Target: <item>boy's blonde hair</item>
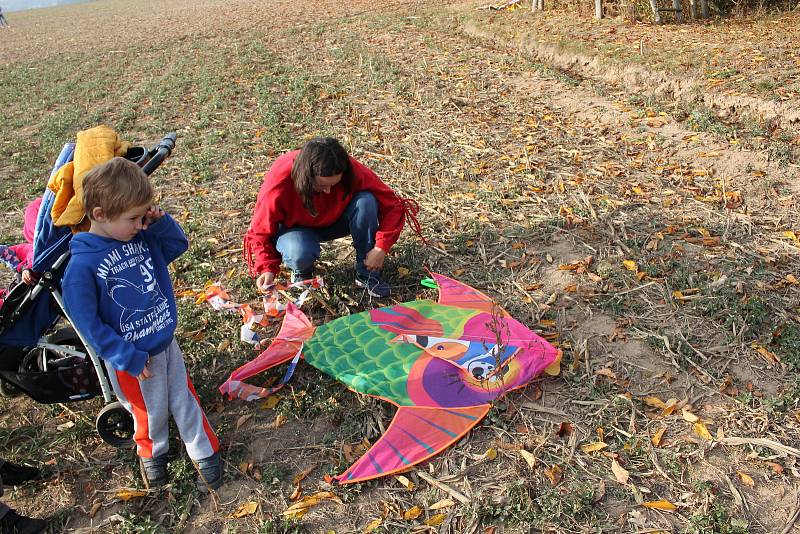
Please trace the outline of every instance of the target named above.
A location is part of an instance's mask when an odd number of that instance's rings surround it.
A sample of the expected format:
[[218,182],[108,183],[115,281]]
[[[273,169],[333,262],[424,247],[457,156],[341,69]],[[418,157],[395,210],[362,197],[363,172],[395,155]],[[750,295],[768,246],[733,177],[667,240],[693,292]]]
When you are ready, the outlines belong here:
[[138,165],[122,157],[115,157],[105,163],[99,164],[94,167],[84,176],[82,184],[82,198],[84,211],[91,220],[93,208],[100,207],[107,219],[113,219],[130,209],[152,203],[154,191],[149,178]]

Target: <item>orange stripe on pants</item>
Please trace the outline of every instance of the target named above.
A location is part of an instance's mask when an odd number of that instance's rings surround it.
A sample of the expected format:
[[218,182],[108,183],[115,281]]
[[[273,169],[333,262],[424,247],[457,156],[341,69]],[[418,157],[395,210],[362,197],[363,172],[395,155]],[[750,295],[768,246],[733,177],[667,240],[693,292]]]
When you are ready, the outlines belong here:
[[142,395],[139,382],[137,378],[124,371],[115,371],[116,377],[123,394],[130,404],[135,423],[135,429],[134,440],[137,445],[137,453],[140,457],[147,458],[152,458],[152,452],[153,444],[149,434],[149,428],[148,415],[144,399]]
[[[202,412],[203,420],[203,427],[211,445],[215,453],[219,450],[219,444],[218,439],[215,433],[211,427],[204,412]],[[187,382],[189,390],[197,401],[199,406],[200,401],[191,380],[187,374]]]

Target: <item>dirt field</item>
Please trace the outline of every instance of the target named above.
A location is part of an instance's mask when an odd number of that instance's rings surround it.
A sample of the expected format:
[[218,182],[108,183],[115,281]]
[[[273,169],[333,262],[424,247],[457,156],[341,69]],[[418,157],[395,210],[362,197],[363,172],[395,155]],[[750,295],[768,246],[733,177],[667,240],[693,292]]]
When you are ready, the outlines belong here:
[[[0,452],[7,458],[44,466],[44,480],[7,491],[4,499],[22,512],[49,519],[52,532],[440,532],[444,533],[595,532],[785,533],[798,531],[800,430],[800,219],[798,212],[800,161],[800,13],[660,28],[614,20],[596,21],[573,13],[481,10],[478,2],[143,1],[102,1],[6,15],[12,28],[0,29],[0,205],[0,243],[18,243],[24,206],[41,192],[59,148],[78,131],[104,122],[136,143],[149,144],[168,131],[179,132],[176,154],[154,175],[163,205],[182,223],[193,244],[173,269],[181,323],[178,336],[200,395],[223,443],[228,478],[216,498],[195,491],[193,468],[175,439],[169,488],[128,499],[125,490],[142,487],[133,451],[114,451],[93,432],[100,401],[44,406],[23,398],[1,398]],[[415,485],[410,490],[394,477],[332,489],[323,476],[342,472],[390,424],[393,407],[354,393],[307,365],[273,404],[222,401],[216,389],[233,370],[256,354],[238,339],[239,318],[214,312],[195,299],[208,281],[219,280],[241,302],[259,303],[241,260],[241,244],[263,173],[277,155],[319,134],[335,136],[404,196],[417,199],[427,247],[408,229],[394,249],[385,274],[395,291],[391,301],[372,301],[352,286],[350,245],[344,240],[326,248],[320,267],[329,287],[304,309],[316,324],[346,313],[435,294],[418,285],[426,267],[476,286],[564,351],[561,372],[502,398],[479,426],[448,451],[404,475]],[[294,522],[281,515],[290,505],[321,490],[335,493]],[[293,478],[305,473],[298,495]],[[466,497],[462,504],[445,486]]]

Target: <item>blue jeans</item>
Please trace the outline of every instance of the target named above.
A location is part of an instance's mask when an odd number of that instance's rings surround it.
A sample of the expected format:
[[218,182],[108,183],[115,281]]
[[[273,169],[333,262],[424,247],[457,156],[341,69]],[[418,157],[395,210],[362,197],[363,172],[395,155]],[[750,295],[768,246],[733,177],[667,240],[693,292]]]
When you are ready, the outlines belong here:
[[375,237],[378,226],[378,204],[373,194],[365,190],[355,194],[342,215],[335,223],[328,227],[314,228],[297,226],[289,228],[281,227],[275,245],[282,258],[285,265],[293,271],[302,272],[310,272],[320,255],[320,243],[351,235],[356,253],[356,273],[367,278],[369,273],[363,263],[367,254],[375,245]]

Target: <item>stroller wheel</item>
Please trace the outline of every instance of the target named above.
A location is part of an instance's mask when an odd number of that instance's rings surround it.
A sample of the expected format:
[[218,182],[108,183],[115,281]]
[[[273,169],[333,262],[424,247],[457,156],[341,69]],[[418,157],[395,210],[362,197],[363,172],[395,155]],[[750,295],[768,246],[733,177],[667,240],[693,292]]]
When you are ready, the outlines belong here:
[[103,440],[114,447],[119,448],[131,448],[134,444],[134,422],[132,416],[119,401],[106,405],[99,413],[96,420],[96,426],[98,433]]
[[4,380],[0,379],[0,395],[7,397],[16,397],[21,395],[22,391],[14,385]]

